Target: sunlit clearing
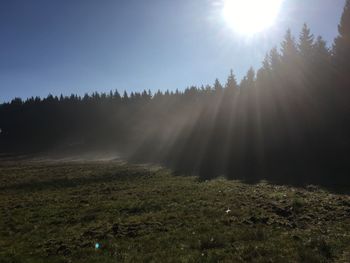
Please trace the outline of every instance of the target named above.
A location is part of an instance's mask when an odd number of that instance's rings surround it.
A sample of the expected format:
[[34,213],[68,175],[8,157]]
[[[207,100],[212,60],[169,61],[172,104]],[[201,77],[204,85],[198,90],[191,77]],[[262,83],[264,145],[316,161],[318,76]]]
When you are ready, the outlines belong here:
[[238,33],[247,36],[251,36],[255,34],[263,31],[274,25],[280,10],[283,0],[224,0],[223,15],[226,21],[231,28]]

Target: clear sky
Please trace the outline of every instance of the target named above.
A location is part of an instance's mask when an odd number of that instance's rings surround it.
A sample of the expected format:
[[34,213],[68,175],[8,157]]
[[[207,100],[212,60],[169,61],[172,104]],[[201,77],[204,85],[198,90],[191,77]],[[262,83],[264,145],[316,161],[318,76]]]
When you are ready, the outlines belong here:
[[155,90],[182,89],[191,85],[212,84],[217,77],[223,82],[232,67],[239,80],[250,66],[259,67],[265,53],[273,46],[279,44],[287,28],[291,28],[294,34],[298,34],[303,23],[307,22],[314,34],[323,36],[330,45],[337,34],[337,27],[345,0],[284,0],[277,22],[272,28],[251,38],[243,37],[233,32],[224,19],[220,0],[25,0],[0,0],[0,102],[9,100],[15,97],[46,96],[50,93],[55,95],[99,91],[119,90],[136,91],[147,89]]

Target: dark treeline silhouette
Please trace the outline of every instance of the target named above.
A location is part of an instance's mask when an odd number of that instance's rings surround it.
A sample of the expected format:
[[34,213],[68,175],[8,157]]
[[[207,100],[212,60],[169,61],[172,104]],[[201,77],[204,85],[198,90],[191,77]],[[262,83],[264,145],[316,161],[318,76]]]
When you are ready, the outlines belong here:
[[224,86],[217,79],[213,86],[191,87],[182,92],[176,91],[158,92],[152,95],[150,91],[120,94],[116,91],[108,94],[95,93],[91,95],[63,97],[31,98],[24,101],[18,98],[0,106],[0,146],[2,152],[41,152],[53,149],[116,149],[129,159],[141,162],[158,162],[182,173],[197,174],[204,179],[221,176],[253,182],[265,179],[276,182],[299,184],[313,183],[318,184],[350,184],[350,157],[350,4],[348,0],[339,27],[339,34],[330,50],[322,37],[315,37],[305,24],[297,40],[288,29],[280,48],[273,48],[266,56],[260,68],[256,73],[252,67],[238,85],[232,70]]

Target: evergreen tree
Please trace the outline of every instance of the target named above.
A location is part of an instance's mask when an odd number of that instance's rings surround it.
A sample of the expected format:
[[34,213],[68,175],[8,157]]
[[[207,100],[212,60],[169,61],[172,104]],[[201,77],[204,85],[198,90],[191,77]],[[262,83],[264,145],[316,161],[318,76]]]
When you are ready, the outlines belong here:
[[338,27],[339,35],[335,40],[334,42],[333,51],[335,63],[337,67],[337,69],[346,74],[350,74],[350,0],[347,0],[346,3],[341,19],[341,21]]
[[284,41],[282,42],[281,47],[281,57],[283,62],[286,63],[295,62],[295,61],[297,57],[298,51],[296,43],[294,37],[293,37],[290,29],[288,29],[285,35]]
[[18,98],[14,98],[11,102],[11,105],[14,106],[22,106],[23,104],[23,100],[22,99],[17,97]]
[[305,87],[312,88],[316,88],[315,84],[319,78],[315,62],[316,59],[315,54],[314,36],[311,32],[306,23],[304,23],[299,37],[299,41],[298,45],[299,53],[298,67],[300,67],[300,79],[301,83],[303,83]]
[[206,85],[205,88],[206,93],[209,94],[211,93],[213,89],[212,88],[210,85]]
[[270,58],[268,54],[267,53],[262,63],[262,67],[258,70],[257,74],[256,79],[257,86],[259,86],[259,88],[265,88],[268,83],[266,82],[268,82],[271,75],[271,71]]
[[[314,61],[313,68],[314,80],[313,84],[318,97],[323,98],[322,102],[331,106],[329,100],[331,99],[333,88],[329,88],[335,84],[331,82],[333,69],[331,61],[331,54],[326,42],[320,35],[316,40],[314,44]],[[333,100],[332,104],[335,102]]]
[[266,54],[262,63],[262,70],[266,71],[264,72],[269,72],[271,70],[270,59],[269,61],[269,56],[270,55]]
[[298,48],[290,29],[288,29],[285,35],[285,37],[281,45],[281,67],[282,68],[278,69],[280,79],[282,82],[278,84],[279,86],[283,85],[284,91],[287,92],[292,92],[302,77],[303,71],[300,67],[299,54]]
[[280,70],[281,62],[281,57],[276,47],[275,47],[273,48],[272,48],[269,54],[269,64],[272,71],[276,73],[277,72]]
[[114,91],[113,97],[114,99],[119,101],[120,99],[121,101],[121,96],[117,89]]
[[244,90],[249,87],[247,77],[248,76],[244,76],[241,81],[239,86],[241,90]]
[[126,89],[123,94],[123,100],[126,101],[129,99],[128,95],[126,91]]
[[329,64],[330,60],[330,52],[326,42],[321,36],[318,36],[317,39],[314,44],[315,58],[317,58],[319,63],[325,63]]
[[247,87],[251,88],[255,87],[255,72],[253,68],[251,66],[248,71],[246,77],[247,75]]
[[318,36],[314,44],[314,62],[316,74],[317,74],[321,83],[322,81],[324,86],[326,83],[331,84],[329,83],[330,79],[330,76],[332,73],[331,57],[331,53],[329,49],[325,40],[320,36]]
[[221,93],[223,91],[223,87],[219,80],[217,79],[216,78],[214,85],[214,91],[218,93]]
[[311,63],[311,60],[314,54],[313,55],[314,49],[314,38],[313,34],[310,33],[310,29],[308,27],[306,23],[305,23],[300,34],[298,48],[299,46],[299,50],[301,57],[302,61],[307,63]]
[[230,75],[228,77],[227,82],[225,86],[225,88],[231,91],[234,91],[238,89],[238,85],[234,74],[232,69],[230,72]]

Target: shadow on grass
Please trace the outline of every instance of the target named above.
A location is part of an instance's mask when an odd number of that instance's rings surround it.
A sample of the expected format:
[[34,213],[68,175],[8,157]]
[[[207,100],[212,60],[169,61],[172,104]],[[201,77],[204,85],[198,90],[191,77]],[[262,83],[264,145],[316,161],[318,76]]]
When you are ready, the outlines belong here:
[[151,172],[144,170],[146,171],[139,171],[126,174],[123,172],[112,174],[106,174],[99,176],[94,176],[74,178],[65,178],[53,179],[42,181],[38,181],[34,180],[29,182],[17,183],[5,186],[0,186],[0,191],[24,191],[29,192],[46,190],[59,189],[79,187],[85,185],[104,183],[108,183],[113,181],[117,181],[132,180],[142,177],[149,176]]

